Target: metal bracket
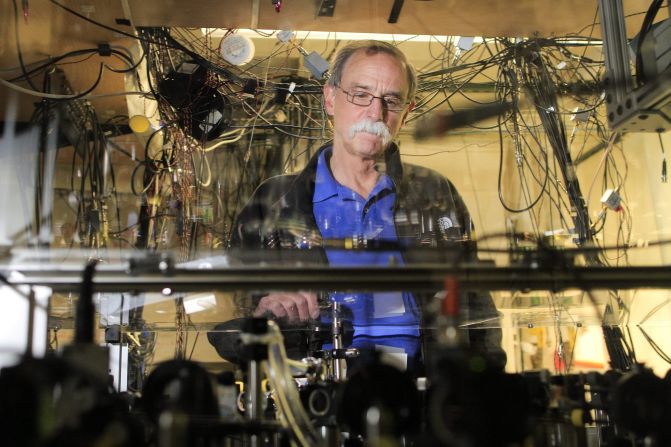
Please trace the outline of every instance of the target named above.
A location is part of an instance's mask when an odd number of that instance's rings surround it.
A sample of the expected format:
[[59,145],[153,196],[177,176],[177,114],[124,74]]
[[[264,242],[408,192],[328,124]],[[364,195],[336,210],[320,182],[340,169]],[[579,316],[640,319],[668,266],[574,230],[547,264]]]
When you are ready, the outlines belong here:
[[637,132],[660,132],[671,129],[671,81],[667,73],[657,76],[656,80],[637,88],[634,87],[630,66],[628,45],[622,0],[599,0],[599,10],[600,14],[605,58],[606,74],[604,81],[606,92],[606,103],[608,123],[613,130],[624,132],[632,131]]
[[335,9],[336,4],[336,0],[320,0],[317,10],[317,16],[324,17],[333,17]]
[[388,21],[388,23],[397,23],[400,14],[404,3],[404,0],[394,0]]
[[[127,25],[130,26],[133,31],[135,31],[135,27],[133,18],[132,17],[131,10],[129,5],[128,0],[120,0],[121,5],[124,16],[123,20],[127,21]],[[119,19],[117,19],[117,23],[121,24],[125,24],[123,23],[119,23]]]

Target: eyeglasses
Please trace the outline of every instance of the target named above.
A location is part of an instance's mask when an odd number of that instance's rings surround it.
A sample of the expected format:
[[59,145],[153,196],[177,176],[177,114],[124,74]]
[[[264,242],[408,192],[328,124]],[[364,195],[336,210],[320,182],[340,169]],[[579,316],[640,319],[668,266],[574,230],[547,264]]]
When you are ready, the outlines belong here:
[[349,92],[343,89],[339,86],[335,86],[345,94],[348,101],[353,104],[364,107],[371,105],[374,99],[380,99],[387,110],[393,112],[399,112],[404,110],[407,104],[407,103],[396,96],[392,95],[376,96],[368,92],[361,91]]

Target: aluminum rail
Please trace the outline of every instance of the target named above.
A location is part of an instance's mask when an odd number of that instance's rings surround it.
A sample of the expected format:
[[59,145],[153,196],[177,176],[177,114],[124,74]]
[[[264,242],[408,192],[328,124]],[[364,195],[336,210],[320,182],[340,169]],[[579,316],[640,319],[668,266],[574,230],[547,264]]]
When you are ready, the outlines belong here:
[[[454,267],[438,265],[414,265],[401,267],[329,267],[307,266],[269,267],[236,267],[201,270],[172,268],[159,272],[131,274],[123,267],[106,266],[99,269],[93,280],[94,290],[101,292],[126,291],[191,292],[209,290],[231,291],[296,290],[304,289],[319,290],[357,291],[408,290],[417,291],[442,289],[447,275],[456,277],[462,288],[472,290],[547,290],[558,291],[571,288],[594,289],[671,288],[671,266],[603,267],[498,267],[479,265]],[[5,275],[12,285],[48,286],[55,291],[79,290],[83,268],[46,268],[23,269],[15,266],[11,270],[19,271],[21,275]]]

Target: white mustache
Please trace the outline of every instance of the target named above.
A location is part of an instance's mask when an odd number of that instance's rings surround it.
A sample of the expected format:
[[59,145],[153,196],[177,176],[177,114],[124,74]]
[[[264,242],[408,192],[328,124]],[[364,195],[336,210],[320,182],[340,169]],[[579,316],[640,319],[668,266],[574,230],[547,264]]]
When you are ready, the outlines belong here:
[[369,120],[362,120],[355,123],[351,126],[349,130],[350,138],[353,138],[358,132],[363,132],[375,135],[382,139],[383,146],[387,146],[391,141],[392,137],[389,129],[385,123],[378,121],[374,122]]

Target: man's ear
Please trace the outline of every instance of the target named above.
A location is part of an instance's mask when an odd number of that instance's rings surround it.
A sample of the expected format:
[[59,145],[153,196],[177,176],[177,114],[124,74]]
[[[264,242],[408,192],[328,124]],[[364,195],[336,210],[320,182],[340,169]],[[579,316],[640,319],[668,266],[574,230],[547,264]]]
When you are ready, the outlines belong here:
[[411,102],[406,110],[403,115],[401,125],[404,125],[407,118],[409,114],[412,110],[414,110],[416,104],[413,100],[413,102]]
[[334,116],[335,91],[337,89],[328,83],[323,86],[324,109],[325,107],[326,113],[330,116]]

